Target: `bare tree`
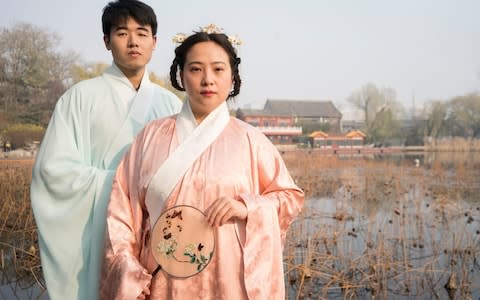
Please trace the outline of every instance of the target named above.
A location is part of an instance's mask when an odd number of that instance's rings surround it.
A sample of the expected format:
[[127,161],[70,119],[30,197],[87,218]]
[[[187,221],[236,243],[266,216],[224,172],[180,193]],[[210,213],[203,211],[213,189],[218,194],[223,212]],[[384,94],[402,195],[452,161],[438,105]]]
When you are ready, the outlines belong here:
[[457,136],[472,137],[480,137],[480,93],[472,93],[466,95],[453,98],[449,103],[450,109],[450,119],[453,126],[452,134]]
[[359,89],[351,93],[347,100],[349,102],[356,108],[364,112],[365,129],[370,140],[375,141],[379,139],[384,139],[391,136],[387,132],[393,133],[398,126],[398,118],[403,112],[403,108],[396,98],[396,93],[394,89],[388,87],[384,87],[380,89],[373,83],[368,83]]
[[44,29],[39,28],[27,23],[21,23],[9,28],[0,28],[0,94],[2,99],[4,112],[8,115],[12,117],[14,122],[19,121],[18,116],[27,109],[29,104],[33,104],[45,102],[48,94],[48,89],[52,82],[63,82],[68,76],[71,64],[78,56],[71,52],[67,53],[59,52],[58,48],[61,39],[54,33]]
[[438,101],[432,101],[426,105],[428,118],[426,123],[424,135],[429,137],[436,138],[444,134],[446,129],[446,123],[448,111],[448,106],[446,102]]
[[153,72],[151,72],[149,76],[150,80],[175,94],[179,99],[184,100],[186,96],[186,93],[178,90],[172,86],[169,76],[164,76],[163,78],[159,77]]
[[72,65],[71,70],[71,75],[72,83],[76,83],[80,81],[100,76],[109,65],[105,63],[77,63]]

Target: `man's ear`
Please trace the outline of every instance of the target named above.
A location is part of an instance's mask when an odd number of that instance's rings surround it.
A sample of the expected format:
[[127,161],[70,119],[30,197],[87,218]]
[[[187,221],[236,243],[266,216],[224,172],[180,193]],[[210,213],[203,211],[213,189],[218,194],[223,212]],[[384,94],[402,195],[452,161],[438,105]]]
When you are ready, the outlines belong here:
[[103,38],[105,45],[105,46],[107,50],[111,50],[110,43],[110,37],[108,35],[104,35]]
[[157,42],[157,37],[155,34],[153,37],[154,44],[153,42],[153,48],[155,51]]

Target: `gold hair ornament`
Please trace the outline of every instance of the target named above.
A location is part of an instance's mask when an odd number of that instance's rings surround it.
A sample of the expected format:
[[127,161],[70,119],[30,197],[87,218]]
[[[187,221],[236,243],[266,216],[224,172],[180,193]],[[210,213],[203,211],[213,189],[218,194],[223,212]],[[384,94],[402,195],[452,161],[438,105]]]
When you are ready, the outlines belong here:
[[[200,32],[204,32],[208,34],[213,34],[213,33],[217,34],[224,33],[222,28],[219,27],[215,24],[212,23],[200,28]],[[186,34],[182,33],[177,33],[172,39],[173,42],[177,44],[181,44],[182,43],[186,40],[188,36]],[[227,35],[228,39],[229,42],[234,46],[239,46],[242,44],[242,40],[236,35],[235,36],[231,36]]]

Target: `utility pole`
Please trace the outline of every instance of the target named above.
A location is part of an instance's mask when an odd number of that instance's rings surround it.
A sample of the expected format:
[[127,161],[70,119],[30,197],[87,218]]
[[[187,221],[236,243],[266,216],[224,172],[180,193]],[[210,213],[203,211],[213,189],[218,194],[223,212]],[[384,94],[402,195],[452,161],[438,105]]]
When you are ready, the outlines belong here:
[[415,115],[415,109],[416,111],[415,104],[415,91],[416,90],[412,89],[412,106],[411,115],[412,113],[411,119],[414,120],[415,120],[416,116]]

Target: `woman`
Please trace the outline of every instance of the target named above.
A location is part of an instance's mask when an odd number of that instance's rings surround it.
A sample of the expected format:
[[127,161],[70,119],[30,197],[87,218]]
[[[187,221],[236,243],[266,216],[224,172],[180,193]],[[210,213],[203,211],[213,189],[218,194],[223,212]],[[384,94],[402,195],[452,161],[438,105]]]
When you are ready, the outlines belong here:
[[[225,100],[239,94],[241,82],[238,67],[240,61],[227,35],[214,30],[198,32],[188,37],[176,48],[170,74],[173,86],[189,95],[178,115],[152,122],[139,134],[117,170],[108,210],[105,257],[100,295],[104,299],[131,299],[147,297],[151,299],[285,299],[282,248],[287,229],[302,208],[304,196],[302,191],[295,185],[274,145],[257,129],[229,115]],[[153,273],[157,266],[150,246],[151,230],[163,211],[177,205],[193,206],[204,212],[209,224],[214,227],[215,250],[209,264],[199,274],[181,280],[163,272]]]

